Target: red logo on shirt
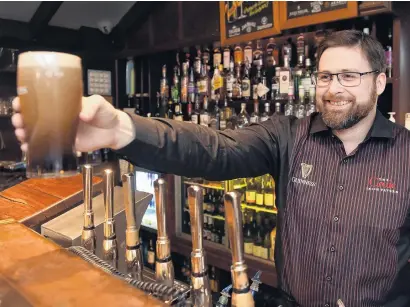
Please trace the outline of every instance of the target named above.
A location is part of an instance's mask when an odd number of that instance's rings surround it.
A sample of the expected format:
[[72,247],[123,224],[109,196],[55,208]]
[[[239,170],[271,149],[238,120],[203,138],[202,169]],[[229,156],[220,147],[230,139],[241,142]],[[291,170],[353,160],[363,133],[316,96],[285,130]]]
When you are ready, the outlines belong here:
[[396,189],[396,184],[391,180],[387,178],[374,177],[370,177],[368,181],[368,185],[367,190],[372,191],[386,192],[395,193],[399,193]]

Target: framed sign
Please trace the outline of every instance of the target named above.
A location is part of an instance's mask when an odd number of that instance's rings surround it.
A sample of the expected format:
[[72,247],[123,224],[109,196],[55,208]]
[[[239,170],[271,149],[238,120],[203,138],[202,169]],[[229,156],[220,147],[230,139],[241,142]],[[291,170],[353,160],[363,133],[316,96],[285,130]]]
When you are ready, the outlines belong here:
[[280,1],[280,25],[281,29],[286,29],[310,25],[318,24],[326,22],[339,20],[358,16],[358,5],[357,1]]
[[87,73],[88,89],[88,95],[99,94],[97,95],[107,96],[111,96],[111,71],[96,70],[88,69]]
[[276,1],[220,1],[220,20],[221,42],[222,46],[253,40],[281,33],[280,32],[279,25],[279,3]]

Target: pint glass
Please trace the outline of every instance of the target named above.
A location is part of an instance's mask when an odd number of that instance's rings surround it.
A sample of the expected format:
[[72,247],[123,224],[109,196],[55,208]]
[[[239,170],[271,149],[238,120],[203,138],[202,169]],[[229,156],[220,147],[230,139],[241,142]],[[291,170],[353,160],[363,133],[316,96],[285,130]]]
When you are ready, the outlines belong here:
[[25,126],[28,148],[26,162],[26,178],[41,177],[63,177],[77,174],[77,158],[74,145],[78,124],[83,91],[81,59],[75,55],[52,52],[24,52],[19,55],[17,73],[17,90],[21,106],[21,112]]

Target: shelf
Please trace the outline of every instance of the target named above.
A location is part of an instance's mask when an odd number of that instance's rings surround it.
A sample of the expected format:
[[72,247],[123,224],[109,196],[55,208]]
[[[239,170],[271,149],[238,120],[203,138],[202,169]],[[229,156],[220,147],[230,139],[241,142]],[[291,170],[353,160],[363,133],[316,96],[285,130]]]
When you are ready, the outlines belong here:
[[208,188],[218,190],[224,190],[224,187],[219,186],[211,184],[206,184],[196,183],[194,182],[184,181],[185,184],[192,185],[196,185],[204,188]]
[[[208,218],[210,217],[217,220],[224,220],[226,219],[222,216],[218,215],[213,215],[205,213],[204,212],[204,216],[208,217]],[[189,212],[189,209],[185,207],[184,210],[184,211]]]
[[[252,278],[258,270],[262,271],[261,279],[262,283],[270,286],[277,287],[277,275],[274,263],[271,261],[245,254],[244,253],[245,262],[248,267],[247,273],[249,278]],[[229,272],[232,264],[232,259],[231,250],[220,244],[204,240],[204,248],[206,252],[206,264],[211,265]],[[191,257],[192,245],[191,236],[186,234],[182,233],[173,240],[171,245],[172,251],[183,255],[187,257]]]
[[257,212],[264,212],[273,214],[277,214],[278,213],[277,209],[270,210],[270,209],[263,208],[255,206],[250,206],[242,203],[242,208],[254,210]]

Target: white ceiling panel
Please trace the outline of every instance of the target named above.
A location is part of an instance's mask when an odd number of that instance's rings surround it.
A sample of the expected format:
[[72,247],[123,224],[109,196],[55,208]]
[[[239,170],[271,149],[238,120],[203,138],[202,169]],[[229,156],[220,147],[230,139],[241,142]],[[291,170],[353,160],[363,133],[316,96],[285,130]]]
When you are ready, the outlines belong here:
[[74,29],[78,29],[82,26],[97,28],[99,28],[99,22],[111,22],[111,29],[116,25],[136,1],[120,1],[116,2],[112,1],[64,1],[48,25],[57,26]]
[[42,1],[0,1],[0,18],[4,19],[8,19],[26,22],[29,22],[32,17]]

